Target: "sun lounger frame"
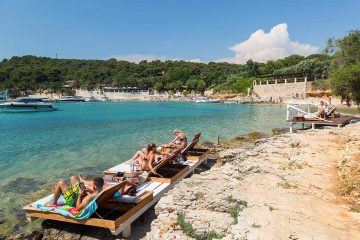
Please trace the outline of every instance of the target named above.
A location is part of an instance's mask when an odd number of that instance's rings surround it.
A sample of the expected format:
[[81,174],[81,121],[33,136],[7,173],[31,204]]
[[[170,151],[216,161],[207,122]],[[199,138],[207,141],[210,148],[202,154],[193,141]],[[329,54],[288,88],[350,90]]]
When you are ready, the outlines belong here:
[[[24,209],[29,220],[38,218],[47,219],[85,225],[100,227],[109,229],[113,235],[118,235],[122,232],[124,238],[131,236],[131,224],[146,211],[160,200],[163,195],[171,189],[179,182],[187,176],[195,171],[196,168],[204,162],[207,162],[208,156],[210,151],[207,149],[197,149],[193,148],[199,140],[201,133],[197,133],[192,141],[193,145],[191,150],[189,153],[190,147],[187,151],[187,161],[181,164],[187,165],[173,177],[165,179],[149,177],[149,181],[162,183],[152,191],[150,191],[142,196],[141,195],[142,200],[130,208],[126,206],[122,208],[121,203],[108,203],[107,206],[103,206],[102,208],[107,208],[113,210],[116,208],[119,210],[128,210],[122,215],[114,220],[103,219],[99,218],[89,218],[80,220],[63,216],[57,213],[51,212],[45,212],[29,205],[23,208]],[[161,167],[170,162],[173,158],[167,159],[158,167]],[[113,175],[113,172],[105,170],[103,175]],[[176,154],[171,154],[175,156],[181,152],[177,150]],[[199,154],[191,155],[191,151]],[[128,164],[127,162],[122,164]]]
[[[182,164],[190,164],[181,171],[181,175],[177,176],[173,182],[163,182],[153,191],[146,194],[142,196],[142,200],[131,208],[125,213],[115,220],[110,220],[98,218],[92,218],[79,220],[63,216],[59,214],[51,212],[44,212],[28,204],[24,209],[29,220],[40,218],[44,219],[48,219],[65,222],[99,227],[104,228],[108,228],[113,235],[119,235],[122,231],[123,237],[129,237],[131,233],[131,225],[135,220],[156,203],[160,200],[163,195],[171,189],[179,182],[183,179],[190,174],[194,172],[197,167],[207,160],[208,155],[203,155],[206,156],[198,160],[191,160]],[[113,206],[109,203],[108,207],[113,209]]]
[[132,206],[123,206],[119,203],[109,203],[108,207],[103,207],[106,209],[112,209],[116,208],[120,211],[121,210],[126,212],[116,219],[112,220],[92,217],[87,219],[77,219],[69,217],[64,216],[54,212],[50,212],[42,211],[34,207],[29,204],[23,208],[25,210],[27,218],[31,220],[39,218],[71,223],[98,227],[107,228],[111,231],[115,231],[118,227],[129,219],[134,214],[142,208],[147,204],[153,200],[153,192],[149,191],[141,197],[141,201],[137,204]]

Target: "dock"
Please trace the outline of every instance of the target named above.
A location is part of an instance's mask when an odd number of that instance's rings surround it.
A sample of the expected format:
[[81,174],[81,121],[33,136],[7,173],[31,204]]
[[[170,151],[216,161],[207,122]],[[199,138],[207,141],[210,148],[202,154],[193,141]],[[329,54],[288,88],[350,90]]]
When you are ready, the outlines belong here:
[[295,118],[291,119],[290,116],[290,109],[296,110],[298,115],[299,114],[312,114],[310,111],[310,107],[311,105],[316,106],[312,104],[305,104],[307,108],[307,111],[304,111],[297,106],[289,105],[287,107],[287,120],[286,120],[289,124],[291,134],[293,131],[293,125],[296,124],[301,124],[303,129],[305,126],[305,124],[311,125],[312,129],[316,129],[316,126],[322,127],[323,126],[327,126],[342,127],[350,123],[353,119],[357,119],[357,117],[346,114],[342,114],[338,117],[324,118],[319,117],[315,117],[311,119],[305,119],[299,120]]

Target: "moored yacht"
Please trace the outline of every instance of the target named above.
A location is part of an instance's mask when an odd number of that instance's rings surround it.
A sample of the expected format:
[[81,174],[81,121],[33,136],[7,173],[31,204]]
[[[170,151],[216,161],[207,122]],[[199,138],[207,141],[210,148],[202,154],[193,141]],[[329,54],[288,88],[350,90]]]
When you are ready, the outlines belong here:
[[63,97],[56,100],[58,102],[85,102],[85,98],[78,96],[63,96]]
[[58,109],[54,107],[52,103],[45,103],[42,98],[26,97],[22,97],[24,98],[18,98],[18,99],[0,104],[0,108],[2,111],[9,112],[28,112],[47,111],[53,111]]

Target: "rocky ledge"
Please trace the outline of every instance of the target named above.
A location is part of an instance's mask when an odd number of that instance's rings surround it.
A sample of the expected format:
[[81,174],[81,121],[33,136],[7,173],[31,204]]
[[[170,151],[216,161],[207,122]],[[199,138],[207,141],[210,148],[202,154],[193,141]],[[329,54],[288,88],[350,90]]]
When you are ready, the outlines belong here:
[[184,180],[159,201],[155,208],[157,217],[151,224],[151,230],[145,235],[144,239],[269,239],[360,239],[360,214],[357,206],[360,194],[360,123],[340,128],[301,131],[295,134],[285,134],[270,138],[258,140],[252,148],[242,146],[222,149],[218,152],[223,166],[216,165],[210,170],[197,174]]

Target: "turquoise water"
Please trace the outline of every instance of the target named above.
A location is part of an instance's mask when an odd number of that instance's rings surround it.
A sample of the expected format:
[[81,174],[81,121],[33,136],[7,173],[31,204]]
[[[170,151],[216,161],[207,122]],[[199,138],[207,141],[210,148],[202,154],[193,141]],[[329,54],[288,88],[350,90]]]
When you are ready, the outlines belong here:
[[[61,111],[51,112],[27,113],[0,113],[0,122],[1,141],[0,148],[0,218],[7,220],[9,224],[5,223],[0,225],[0,234],[5,231],[1,226],[11,229],[21,216],[16,219],[8,220],[7,213],[15,206],[23,205],[29,201],[28,196],[60,178],[67,178],[72,174],[99,174],[106,169],[130,158],[133,153],[150,142],[161,143],[168,142],[173,139],[172,130],[177,127],[187,133],[190,140],[195,132],[202,132],[202,139],[215,141],[219,133],[222,138],[229,138],[255,131],[266,132],[270,133],[272,128],[285,126],[285,108],[277,106],[232,105],[216,104],[204,104],[165,102],[101,102],[97,103],[69,103],[55,104]],[[19,230],[23,226],[19,226],[12,231]]]

